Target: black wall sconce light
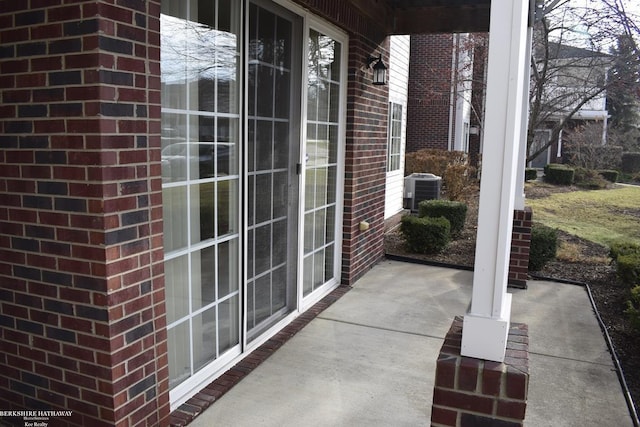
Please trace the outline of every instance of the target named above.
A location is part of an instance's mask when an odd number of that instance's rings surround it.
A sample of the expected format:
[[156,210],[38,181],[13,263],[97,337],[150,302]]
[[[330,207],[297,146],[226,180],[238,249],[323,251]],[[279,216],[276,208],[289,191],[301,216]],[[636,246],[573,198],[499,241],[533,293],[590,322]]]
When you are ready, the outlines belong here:
[[[369,56],[367,60],[367,66],[373,69],[373,85],[386,85],[386,80],[387,68],[384,64],[382,60],[382,55],[378,57]],[[372,68],[372,64],[375,63]]]

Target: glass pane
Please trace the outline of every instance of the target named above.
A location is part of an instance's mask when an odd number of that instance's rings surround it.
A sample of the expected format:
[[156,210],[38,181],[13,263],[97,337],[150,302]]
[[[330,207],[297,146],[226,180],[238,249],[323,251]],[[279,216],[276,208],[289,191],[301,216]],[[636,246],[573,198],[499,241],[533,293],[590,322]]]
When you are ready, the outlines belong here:
[[189,377],[191,373],[190,352],[190,340],[189,321],[184,322],[167,330],[168,345],[169,377],[169,387],[173,388]]
[[326,222],[326,212],[323,208],[315,213],[314,236],[314,249],[320,248],[320,247],[324,246],[325,242],[326,232],[325,228]]
[[287,272],[286,265],[282,267],[277,269],[272,273],[272,286],[273,290],[272,299],[272,309],[274,312],[279,310],[285,307],[286,303],[287,277]]
[[314,247],[313,239],[314,237],[314,231],[315,229],[314,220],[315,217],[312,211],[311,213],[306,213],[304,219],[304,253],[307,254],[313,251]]
[[226,180],[217,182],[217,205],[218,237],[238,232],[238,199],[238,179],[234,180]]
[[250,173],[256,170],[255,163],[255,152],[256,148],[255,141],[255,137],[256,131],[255,133],[256,121],[254,120],[249,120],[248,123],[248,154],[248,161],[247,168]]
[[192,274],[191,286],[192,304],[192,310],[197,310],[215,301],[216,300],[215,289],[215,272],[216,266],[215,245],[193,253],[191,262]]
[[219,350],[219,356],[228,349],[238,344],[239,340],[239,298],[236,296],[222,302],[218,306],[218,328]]
[[267,224],[266,226],[258,227],[255,231],[255,262],[254,267],[256,276],[269,270],[271,266],[271,224]]
[[215,187],[213,182],[196,185],[190,187],[191,206],[190,210],[191,216],[191,244],[210,239],[215,238],[214,230],[215,224],[214,220],[215,208],[215,198],[214,189]]
[[168,252],[185,247],[187,244],[187,239],[188,235],[187,230],[188,225],[187,204],[187,186],[180,186],[178,187],[171,187],[163,189],[163,196],[164,244],[165,251]]
[[218,248],[218,298],[222,298],[233,292],[238,291],[238,239],[233,240],[221,243]]
[[255,280],[255,309],[254,316],[256,325],[265,320],[272,314],[271,307],[271,275],[268,274]]
[[248,224],[255,224],[255,200],[256,196],[255,187],[255,175],[249,175],[247,180],[248,182],[248,193],[249,191],[247,211],[248,217]]
[[334,206],[331,206],[326,209],[326,224],[325,231],[326,229],[325,240],[328,243],[336,241],[335,228],[335,224],[336,210]]
[[186,14],[186,2],[179,0],[162,1],[162,13],[160,18],[161,34],[161,73],[162,105],[166,108],[184,109],[186,105],[186,65],[185,60],[186,38],[175,38],[175,34],[185,33],[187,27]]
[[259,65],[257,75],[257,89],[256,93],[257,101],[257,115],[261,117],[273,117],[274,89],[274,70],[271,66]]
[[248,68],[248,87],[247,89],[249,101],[248,104],[248,116],[256,116],[256,107],[257,105],[255,101],[256,94],[258,82],[257,73],[258,75],[258,65],[257,59],[249,61]]
[[341,59],[341,43],[334,41],[332,45],[333,49],[332,61],[330,66],[331,68],[331,80],[336,81],[340,81]]
[[307,168],[305,172],[305,190],[306,194],[305,199],[305,210],[313,209],[314,205],[315,197],[315,169],[311,169]]
[[193,332],[194,372],[198,370],[208,363],[216,358],[216,337],[217,333],[216,322],[216,307],[213,307],[195,316],[192,321],[193,327]]
[[315,200],[315,206],[318,207],[326,205],[327,197],[328,173],[327,168],[320,168],[316,170]]
[[247,277],[251,278],[255,277],[254,263],[255,257],[255,231],[251,229],[247,231]]
[[310,294],[313,290],[313,258],[314,260],[313,254],[304,257],[304,269],[303,288],[303,292],[304,296]]
[[329,127],[326,125],[318,125],[317,131],[316,152],[315,159],[314,163],[318,165],[326,165],[329,160],[329,133],[328,135]]
[[309,71],[309,85],[307,95],[307,116],[309,120],[316,121],[318,114],[318,91],[317,74],[314,74],[314,70],[310,68]]
[[217,176],[237,175],[237,152],[238,130],[238,119],[217,118],[217,142],[215,147],[216,151],[216,168]]
[[189,311],[189,281],[188,258],[186,255],[165,262],[165,284],[167,319],[167,323],[172,323],[187,315]]
[[276,37],[274,45],[275,45],[275,59],[274,64],[277,66],[290,68],[291,58],[291,49],[292,27],[292,23],[278,16],[277,21]]
[[338,162],[337,158],[338,154],[339,138],[339,129],[337,125],[330,125],[329,128],[329,163],[334,164]]
[[325,280],[324,274],[325,270],[325,254],[323,250],[315,253],[314,256],[314,279],[313,283],[314,289],[324,284]]
[[272,264],[274,267],[285,263],[286,261],[288,244],[287,225],[287,221],[285,220],[273,222],[272,260]]
[[256,180],[255,197],[256,197],[255,204],[256,208],[255,217],[255,222],[258,224],[270,220],[272,216],[271,206],[272,190],[271,174],[261,174],[256,176]]
[[289,123],[275,122],[274,125],[274,140],[273,167],[276,169],[287,168],[289,163]]
[[288,170],[283,172],[275,172],[273,175],[273,219],[286,217],[288,208]]
[[290,80],[290,73],[281,68],[275,71],[275,93],[277,94],[278,102],[275,102],[275,108],[274,117],[281,118],[288,118],[289,112]]
[[257,170],[268,170],[272,169],[273,149],[272,122],[263,120],[257,122],[256,141],[256,150]]
[[325,274],[325,278],[330,278],[334,277],[335,272],[334,271],[334,247],[335,246],[331,245],[325,249],[325,268],[324,272]]
[[218,0],[218,29],[228,33],[237,32],[237,20],[233,18],[236,14],[235,9],[231,4],[233,0]]
[[337,183],[337,166],[331,166],[325,169],[327,174],[326,187],[326,204],[332,204],[336,202],[336,198],[337,194],[336,195]]
[[320,81],[317,87],[318,93],[318,121],[328,121],[329,117],[329,85],[324,81]]
[[187,116],[183,114],[162,113],[162,128],[161,141],[162,145],[161,154],[161,161],[163,182],[174,182],[186,180],[187,176]]
[[276,18],[274,14],[264,9],[260,8],[258,14],[258,21],[257,42],[259,46],[258,59],[261,61],[269,64],[273,64],[274,43],[275,31],[275,22]]

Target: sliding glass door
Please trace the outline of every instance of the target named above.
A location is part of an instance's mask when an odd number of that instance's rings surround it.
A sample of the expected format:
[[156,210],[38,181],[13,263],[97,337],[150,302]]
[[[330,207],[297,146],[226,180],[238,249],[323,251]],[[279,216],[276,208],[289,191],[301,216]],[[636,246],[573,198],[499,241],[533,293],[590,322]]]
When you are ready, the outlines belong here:
[[292,13],[269,2],[250,3],[249,12],[247,123],[248,128],[247,155],[247,279],[246,284],[247,328],[249,341],[295,309],[297,282],[297,212],[299,193],[296,166],[299,159],[300,135],[299,129],[300,115],[300,49],[301,19]]
[[239,148],[240,110],[239,103],[240,13],[233,0],[163,0],[161,19],[162,151],[164,242],[170,387],[174,389],[215,360],[228,353],[239,354],[241,307],[239,263],[240,246],[239,211]]
[[183,401],[193,390],[266,337],[279,322],[308,307],[339,282],[344,134],[345,38],[291,3],[289,10],[268,0],[162,0],[161,27],[161,85],[162,91],[161,154],[167,324],[170,392],[172,403]]
[[310,27],[307,37],[308,66],[305,187],[304,207],[303,294],[305,298],[325,284],[336,283],[339,279],[338,256],[339,252],[341,207],[339,189],[341,185],[339,181],[341,152],[341,88],[343,76],[342,43],[319,30]]

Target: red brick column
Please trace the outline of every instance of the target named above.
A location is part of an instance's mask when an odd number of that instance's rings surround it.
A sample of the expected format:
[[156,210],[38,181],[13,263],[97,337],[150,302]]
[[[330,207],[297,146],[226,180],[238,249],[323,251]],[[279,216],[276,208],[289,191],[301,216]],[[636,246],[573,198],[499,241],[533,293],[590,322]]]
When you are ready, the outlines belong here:
[[74,1],[52,0],[44,2],[3,2],[0,17],[0,86],[1,90],[0,153],[0,333],[0,409],[45,409],[74,411],[71,417],[52,420],[50,425],[102,426],[167,425],[169,411],[163,268],[160,151],[160,76],[159,31],[160,1]]
[[508,336],[506,357],[504,363],[500,363],[460,356],[463,320],[458,316],[454,320],[441,349],[437,362],[431,423],[432,427],[476,427],[481,426],[522,427],[525,416],[529,380],[528,359],[528,329],[526,325],[512,323]]
[[[349,73],[347,108],[347,125],[345,163],[344,212],[343,231],[343,267],[342,284],[352,284],[384,256],[384,216],[387,150],[388,86],[373,86],[372,81],[372,71],[366,67],[366,61],[369,56],[382,54],[384,63],[388,64],[388,40],[381,37],[384,41],[378,45],[362,35],[351,35],[349,42],[349,70],[357,70]],[[362,221],[366,221],[371,225],[367,231],[361,231],[358,224]]]
[[532,217],[532,209],[526,206],[524,210],[514,210],[511,252],[508,280],[508,284],[515,287],[526,289],[527,285],[529,259],[531,239]]

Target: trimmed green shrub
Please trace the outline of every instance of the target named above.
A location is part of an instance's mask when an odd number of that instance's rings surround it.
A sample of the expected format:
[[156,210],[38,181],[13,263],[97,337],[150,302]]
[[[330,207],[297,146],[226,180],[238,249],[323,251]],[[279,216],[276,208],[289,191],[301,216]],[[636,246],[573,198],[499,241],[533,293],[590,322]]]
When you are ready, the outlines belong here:
[[543,268],[546,263],[556,257],[557,247],[557,230],[549,227],[537,224],[533,224],[531,232],[531,237],[529,261],[529,271],[538,271]]
[[579,187],[589,189],[602,189],[607,187],[607,182],[597,171],[589,169],[579,167],[574,169],[574,184]]
[[625,255],[619,255],[617,258],[617,276],[622,283],[629,286],[633,286],[640,283],[640,253],[632,253]]
[[419,203],[419,217],[430,217],[434,218],[443,217],[447,219],[450,223],[451,233],[455,235],[459,234],[464,227],[467,211],[467,205],[462,202],[443,200],[424,200]]
[[525,181],[529,181],[537,179],[537,170],[533,168],[526,168],[525,171]]
[[633,329],[640,332],[640,285],[631,288],[630,298],[627,302],[627,307],[625,312],[630,322]]
[[401,231],[410,250],[419,253],[438,253],[442,251],[450,241],[450,223],[446,218],[442,217],[437,218],[425,217],[418,217],[410,215],[405,215],[401,221]]
[[612,183],[616,183],[618,181],[619,173],[618,171],[614,170],[600,170],[599,173],[604,179]]
[[614,260],[617,260],[619,256],[623,255],[636,254],[640,254],[640,246],[639,244],[623,240],[618,240],[611,243],[610,246],[609,256]]
[[575,172],[573,168],[558,164],[550,164],[544,167],[545,174],[544,179],[545,181],[556,185],[572,185],[574,180],[574,176]]
[[631,174],[635,173],[640,172],[640,152],[627,152],[622,154],[622,159],[621,163],[623,172]]

